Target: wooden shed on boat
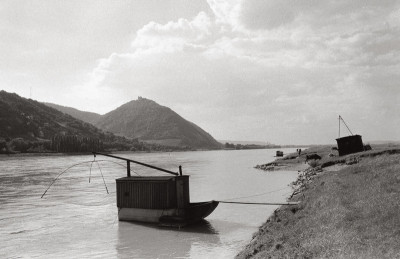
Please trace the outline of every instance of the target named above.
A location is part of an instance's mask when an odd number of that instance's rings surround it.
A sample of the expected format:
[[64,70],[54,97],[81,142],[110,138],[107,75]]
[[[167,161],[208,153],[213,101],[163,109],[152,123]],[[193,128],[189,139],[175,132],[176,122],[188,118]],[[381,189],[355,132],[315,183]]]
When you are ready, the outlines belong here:
[[181,176],[163,176],[141,177],[125,177],[116,179],[117,207],[121,208],[131,208],[154,209],[159,209],[182,208],[188,206],[190,202],[189,191],[189,176],[185,175]]
[[[94,155],[102,155],[127,161],[127,176],[116,179],[116,187],[118,214],[119,221],[134,221],[152,223],[157,223],[164,226],[177,226],[179,227],[199,221],[210,215],[219,204],[217,201],[195,202],[190,202],[189,187],[189,175],[183,175],[179,166],[179,173],[174,172],[151,165],[125,158],[103,153],[93,152]],[[131,176],[130,171],[130,163],[134,163],[171,174],[173,176]]]
[[364,151],[364,146],[362,141],[362,137],[359,135],[350,135],[352,136],[348,136],[336,139],[338,147],[339,156],[343,156],[345,155],[354,153]]
[[[340,157],[345,155],[354,153],[364,151],[364,146],[362,141],[362,137],[359,135],[354,135],[341,116],[339,114],[339,138],[336,139],[338,147],[338,152]],[[346,127],[351,135],[349,136],[344,137],[340,137],[340,127],[342,121]]]

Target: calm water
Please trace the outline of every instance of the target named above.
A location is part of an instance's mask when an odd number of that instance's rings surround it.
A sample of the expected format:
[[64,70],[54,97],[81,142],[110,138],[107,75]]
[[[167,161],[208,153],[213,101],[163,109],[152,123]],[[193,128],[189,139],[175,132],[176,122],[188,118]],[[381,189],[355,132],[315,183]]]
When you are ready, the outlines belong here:
[[[11,157],[2,156],[0,160],[0,258],[233,258],[251,239],[252,235],[277,206],[243,205],[220,204],[204,224],[188,227],[180,230],[118,221],[115,194],[115,178],[126,176],[126,170],[119,164],[123,161],[98,156],[90,171],[92,156]],[[297,172],[264,172],[253,168],[256,164],[265,163],[274,159],[275,150],[248,150],[244,151],[215,151],[135,154],[123,154],[122,156],[175,171],[182,164],[184,174],[190,174],[190,191],[191,201],[224,200],[260,202],[283,202],[290,193],[289,183],[296,178]],[[78,163],[83,163],[68,170],[60,176],[44,197],[40,198],[53,179],[67,168]],[[139,175],[151,175],[160,173],[138,166],[132,166]],[[109,195],[103,182],[103,177],[109,193]],[[284,152],[294,152],[292,148]],[[231,200],[240,197],[244,198]]]

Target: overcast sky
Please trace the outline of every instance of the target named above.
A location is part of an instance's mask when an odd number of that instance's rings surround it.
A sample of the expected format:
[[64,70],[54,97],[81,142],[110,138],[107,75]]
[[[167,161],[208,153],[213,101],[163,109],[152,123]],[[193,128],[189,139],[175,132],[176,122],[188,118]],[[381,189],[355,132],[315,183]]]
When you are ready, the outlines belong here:
[[[0,89],[40,101],[51,102],[84,110],[104,114],[140,96],[153,100],[172,109],[186,119],[195,123],[218,139],[267,141],[278,144],[301,144],[334,143],[338,135],[338,114],[342,115],[352,132],[363,135],[363,141],[378,140],[400,140],[400,1],[394,0],[225,0],[189,0],[70,1],[2,0],[0,6]],[[342,130],[342,136],[347,135],[348,131]]]

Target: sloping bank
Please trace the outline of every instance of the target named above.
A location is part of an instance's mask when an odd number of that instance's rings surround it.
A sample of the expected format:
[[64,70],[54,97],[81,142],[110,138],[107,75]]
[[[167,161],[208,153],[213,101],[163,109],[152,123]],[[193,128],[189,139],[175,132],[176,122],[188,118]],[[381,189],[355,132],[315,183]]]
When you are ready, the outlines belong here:
[[[329,157],[325,154],[317,167],[303,171],[295,183],[295,190],[289,201],[300,201],[300,205],[292,206],[282,206],[264,223],[254,235],[252,240],[236,258],[400,258],[400,148],[379,147],[374,150],[341,157]],[[285,160],[277,160],[277,165],[285,164]],[[300,162],[304,163],[302,156],[295,164]],[[324,153],[330,153],[325,148]]]

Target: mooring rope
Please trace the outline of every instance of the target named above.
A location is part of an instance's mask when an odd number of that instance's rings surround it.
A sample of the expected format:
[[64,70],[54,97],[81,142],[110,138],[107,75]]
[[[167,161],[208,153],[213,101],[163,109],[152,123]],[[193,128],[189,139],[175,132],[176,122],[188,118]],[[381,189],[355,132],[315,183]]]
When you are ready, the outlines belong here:
[[247,196],[243,196],[234,198],[226,199],[223,201],[228,201],[240,199],[244,198],[248,198],[260,196],[267,194],[277,192],[285,189],[288,187],[284,187],[284,188],[279,189],[266,192],[253,195]]
[[222,203],[237,204],[243,204],[260,205],[296,205],[300,203],[301,202],[293,202],[277,203],[271,203],[273,202],[265,203],[248,202],[236,202],[224,201],[220,201],[216,200],[216,202]]
[[253,195],[237,197],[223,200],[214,200],[221,203],[240,204],[262,205],[296,205],[300,202],[282,202],[278,203],[270,202],[247,202],[233,201],[231,200],[236,200],[238,199],[255,197],[260,196],[271,193],[280,191],[285,189],[288,187],[284,187],[284,188],[274,190],[266,192]]

